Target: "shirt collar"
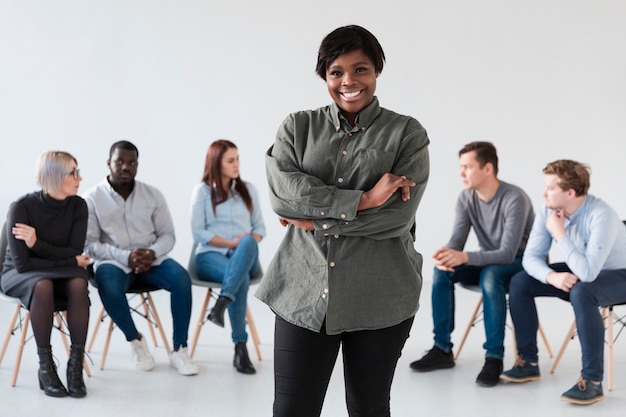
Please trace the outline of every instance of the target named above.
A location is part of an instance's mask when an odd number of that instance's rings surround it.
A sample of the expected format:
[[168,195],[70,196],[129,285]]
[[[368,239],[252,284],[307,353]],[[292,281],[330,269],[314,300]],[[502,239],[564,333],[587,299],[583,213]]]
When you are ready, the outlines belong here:
[[[380,108],[379,102],[376,96],[374,96],[372,103],[360,112],[357,116],[355,124],[355,128],[366,130],[376,118],[379,114],[381,109]],[[334,101],[330,106],[330,115],[334,127],[337,132],[340,130],[343,117],[341,114],[341,110],[337,104]]]

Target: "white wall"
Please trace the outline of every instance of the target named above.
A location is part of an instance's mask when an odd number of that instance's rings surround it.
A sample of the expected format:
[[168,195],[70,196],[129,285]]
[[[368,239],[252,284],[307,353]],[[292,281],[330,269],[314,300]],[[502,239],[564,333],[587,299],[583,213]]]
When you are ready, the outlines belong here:
[[570,158],[588,162],[593,168],[591,192],[607,200],[626,219],[624,116],[626,112],[626,2],[615,0],[497,0],[381,1],[205,0],[98,0],[90,1],[0,0],[0,217],[4,217],[9,204],[19,196],[37,188],[33,178],[34,160],[46,149],[70,150],[79,160],[85,190],[105,177],[109,145],[120,138],[133,141],[140,149],[139,179],[159,187],[168,199],[179,239],[172,256],[185,263],[191,243],[188,212],[190,192],[201,176],[204,155],[211,140],[228,137],[240,146],[242,177],[255,183],[260,190],[269,235],[261,247],[263,264],[268,263],[283,233],[268,205],[263,154],[272,142],[277,128],[288,112],[322,106],[330,101],[323,82],[313,73],[320,40],[335,27],[355,23],[367,27],[379,38],[389,61],[378,82],[377,94],[383,106],[416,117],[427,128],[431,141],[431,179],[417,215],[417,248],[425,255],[425,278],[430,280],[430,254],[449,238],[454,202],[461,188],[458,172],[457,150],[471,140],[492,140],[499,149],[502,179],[524,187],[537,205],[541,202],[543,165],[553,159]]

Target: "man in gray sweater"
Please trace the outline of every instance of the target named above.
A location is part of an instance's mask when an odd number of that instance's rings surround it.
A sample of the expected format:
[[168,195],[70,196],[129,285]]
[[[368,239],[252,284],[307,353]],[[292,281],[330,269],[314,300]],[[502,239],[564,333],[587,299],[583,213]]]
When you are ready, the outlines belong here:
[[[455,367],[452,351],[451,334],[454,328],[454,283],[480,285],[482,292],[486,341],[483,346],[486,351],[486,361],[476,380],[479,385],[489,387],[497,384],[503,368],[505,322],[506,318],[506,294],[509,282],[513,275],[522,269],[521,260],[534,219],[534,214],[531,201],[526,193],[518,187],[497,179],[498,159],[495,147],[490,142],[473,142],[464,146],[459,152],[462,179],[464,188],[457,201],[452,236],[447,244],[435,252],[433,259],[435,263],[432,292],[432,310],[434,326],[434,346],[425,356],[409,365],[412,369],[422,372]],[[464,251],[469,231],[473,228],[481,250],[475,251]]]

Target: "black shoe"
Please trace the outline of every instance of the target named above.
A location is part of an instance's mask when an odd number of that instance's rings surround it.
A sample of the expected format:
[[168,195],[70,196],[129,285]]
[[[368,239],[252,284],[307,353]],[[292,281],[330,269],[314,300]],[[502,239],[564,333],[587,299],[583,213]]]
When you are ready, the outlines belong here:
[[415,361],[410,364],[411,369],[421,372],[426,372],[439,369],[445,369],[454,367],[455,364],[452,352],[445,352],[436,346],[435,346],[419,360]]
[[224,313],[228,306],[231,301],[228,297],[220,295],[216,303],[207,317],[208,320],[222,328],[224,327]]
[[250,360],[245,342],[240,342],[235,344],[235,354],[233,364],[238,372],[245,374],[255,374],[256,372],[255,368]]
[[77,398],[81,398],[86,396],[87,392],[83,377],[84,346],[85,345],[71,345],[70,355],[67,366],[67,390],[70,397]]
[[503,362],[501,359],[490,357],[485,359],[485,363],[481,371],[478,375],[476,379],[476,383],[481,386],[486,387],[491,387],[497,385],[500,379],[500,376],[503,370]]
[[69,394],[60,380],[57,373],[56,366],[53,359],[51,348],[50,346],[43,348],[37,348],[39,357],[39,366],[38,377],[40,389],[44,391],[45,395],[56,397],[65,397]]

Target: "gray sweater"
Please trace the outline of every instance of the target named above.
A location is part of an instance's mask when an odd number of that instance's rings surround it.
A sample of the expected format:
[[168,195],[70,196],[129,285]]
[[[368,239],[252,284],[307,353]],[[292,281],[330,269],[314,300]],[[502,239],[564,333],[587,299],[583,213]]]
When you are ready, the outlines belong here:
[[480,200],[475,190],[464,190],[460,195],[457,201],[454,226],[452,235],[446,246],[456,250],[463,250],[472,227],[479,241],[480,251],[468,251],[468,265],[481,266],[491,264],[510,264],[517,257],[523,254],[533,224],[534,214],[531,201],[527,194],[520,188],[514,185],[501,181],[493,199],[486,203]]

